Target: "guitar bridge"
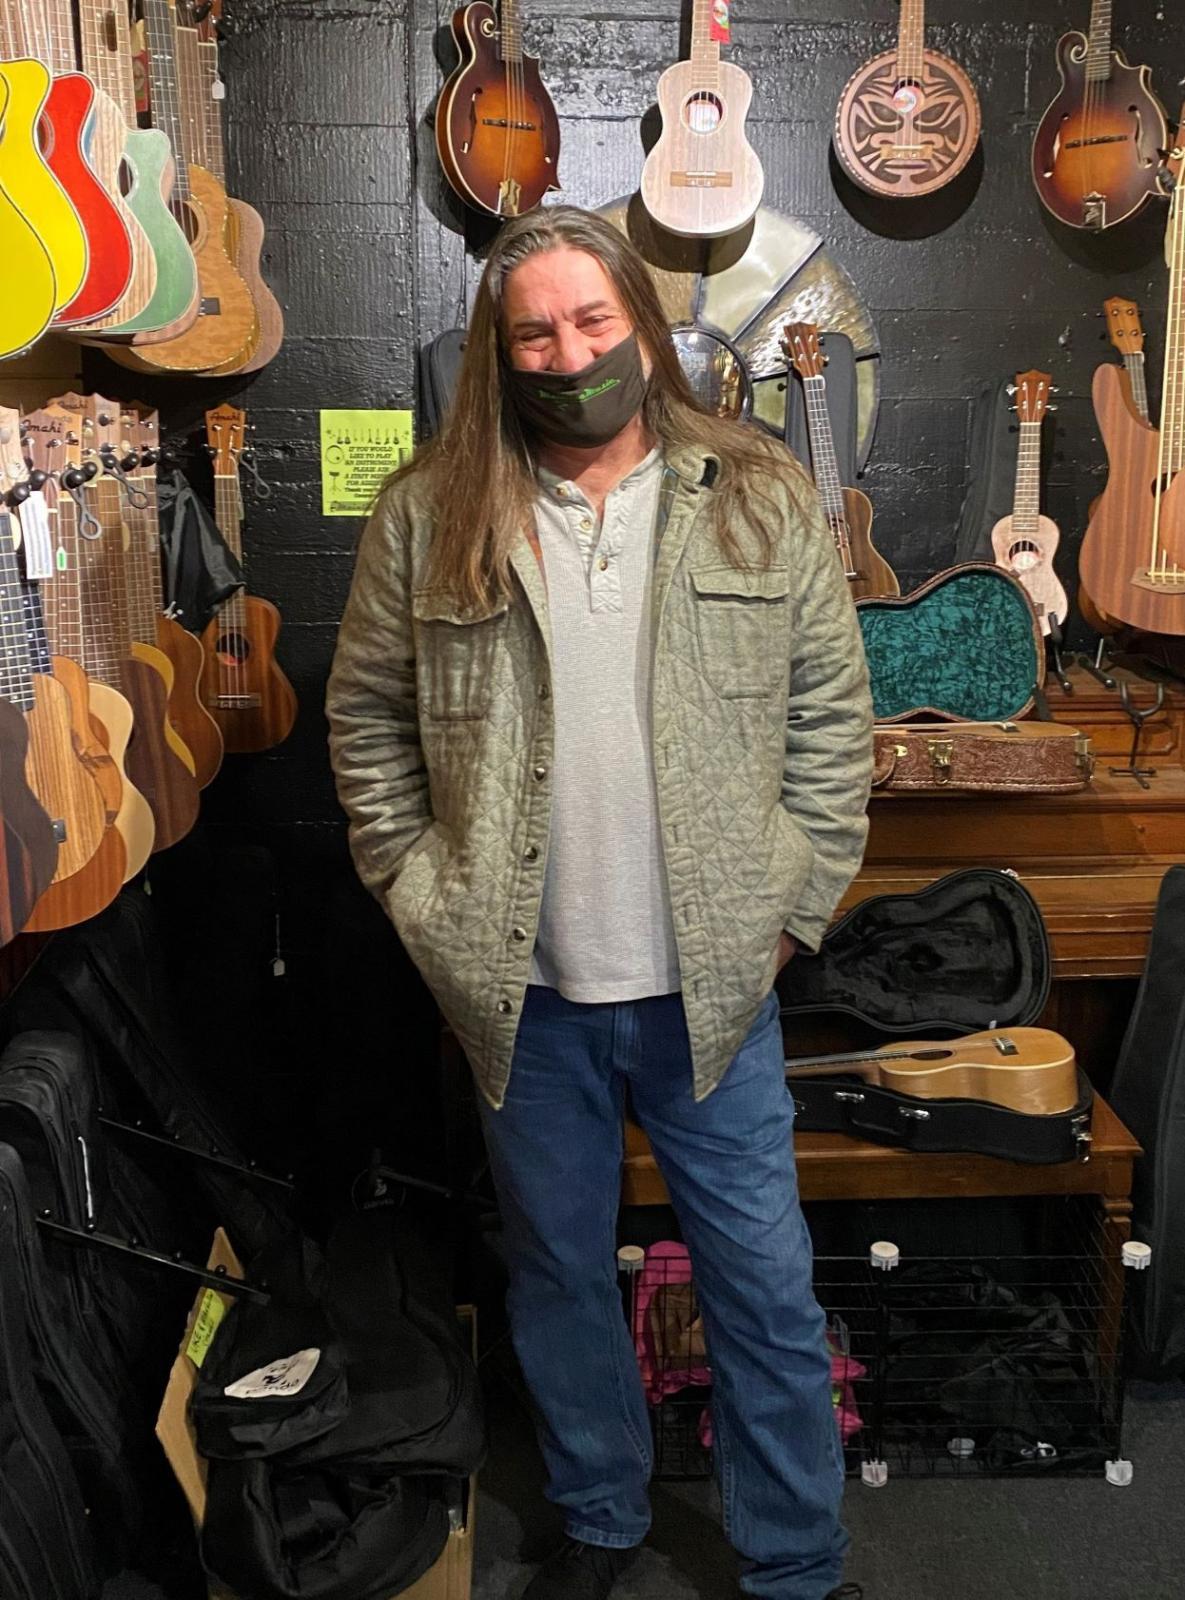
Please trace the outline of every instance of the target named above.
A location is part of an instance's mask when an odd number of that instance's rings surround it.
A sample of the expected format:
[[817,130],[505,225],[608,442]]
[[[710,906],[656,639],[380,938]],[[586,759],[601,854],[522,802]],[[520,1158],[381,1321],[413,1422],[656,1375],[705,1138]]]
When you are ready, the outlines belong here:
[[1001,1035],[993,1041],[999,1053],[1003,1056],[1014,1056],[1020,1052],[1014,1041],[1005,1035]]
[[675,188],[721,188],[732,187],[734,174],[730,171],[689,171],[676,172],[672,171],[669,177],[670,185]]
[[240,694],[220,694],[212,698],[208,703],[212,708],[229,710],[242,709],[255,709],[261,705],[261,696],[257,693],[242,693]]

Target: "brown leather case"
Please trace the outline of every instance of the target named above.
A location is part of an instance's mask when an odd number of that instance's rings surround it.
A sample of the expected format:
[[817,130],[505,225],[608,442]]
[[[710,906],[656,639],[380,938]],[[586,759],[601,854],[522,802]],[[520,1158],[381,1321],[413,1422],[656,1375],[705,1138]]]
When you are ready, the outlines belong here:
[[990,723],[944,722],[879,725],[874,730],[874,792],[946,793],[969,792],[1007,793],[1066,793],[1081,790],[1089,783],[1094,763],[1089,736],[1062,724],[1028,721]]

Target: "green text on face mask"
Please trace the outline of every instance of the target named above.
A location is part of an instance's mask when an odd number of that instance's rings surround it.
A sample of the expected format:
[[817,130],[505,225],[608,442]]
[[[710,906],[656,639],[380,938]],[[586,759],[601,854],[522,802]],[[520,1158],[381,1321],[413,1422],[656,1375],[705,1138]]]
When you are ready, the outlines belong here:
[[584,389],[577,395],[573,397],[557,394],[545,395],[546,398],[563,405],[581,404],[609,391],[620,384],[621,380],[616,378],[607,378],[601,384]]

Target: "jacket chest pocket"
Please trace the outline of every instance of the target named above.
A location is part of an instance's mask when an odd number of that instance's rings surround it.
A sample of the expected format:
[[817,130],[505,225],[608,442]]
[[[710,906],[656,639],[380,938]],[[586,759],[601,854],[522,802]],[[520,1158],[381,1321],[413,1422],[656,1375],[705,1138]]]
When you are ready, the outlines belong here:
[[420,704],[431,718],[443,720],[479,719],[487,714],[490,707],[495,651],[499,636],[506,623],[508,606],[504,604],[494,610],[478,613],[461,611],[453,597],[437,589],[414,594],[412,605],[416,639],[417,665]]
[[788,623],[788,574],[785,568],[746,572],[727,567],[691,569],[697,637],[705,676],[717,693],[726,698],[761,697],[769,695],[786,674],[787,653],[785,640]]

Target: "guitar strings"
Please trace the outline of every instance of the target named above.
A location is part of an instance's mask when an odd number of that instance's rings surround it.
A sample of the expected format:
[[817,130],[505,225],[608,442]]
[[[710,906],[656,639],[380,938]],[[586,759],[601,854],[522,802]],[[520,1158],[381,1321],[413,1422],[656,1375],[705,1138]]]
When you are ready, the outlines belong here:
[[[1158,439],[1157,460],[1149,569],[1151,575],[1167,577],[1167,554],[1160,556],[1159,572],[1160,525],[1164,479],[1170,465],[1169,435],[1172,430],[1180,431],[1182,425],[1179,371],[1181,364],[1181,247],[1185,210],[1182,206],[1182,184],[1178,181],[1173,187],[1168,228],[1170,279],[1170,294],[1167,324],[1161,422]],[[1181,173],[1185,177],[1185,162]]]

